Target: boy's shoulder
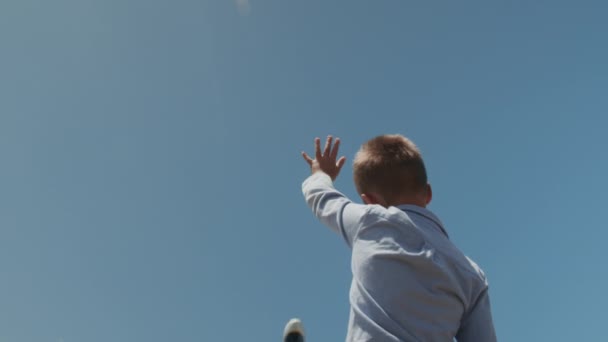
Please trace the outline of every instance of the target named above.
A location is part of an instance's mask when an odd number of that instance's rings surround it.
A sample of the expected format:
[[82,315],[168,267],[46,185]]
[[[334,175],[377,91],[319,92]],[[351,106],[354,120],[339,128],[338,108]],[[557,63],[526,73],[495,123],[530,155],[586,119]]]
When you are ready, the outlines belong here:
[[486,276],[484,272],[478,264],[469,257],[465,255],[464,257],[465,257],[474,273],[487,287],[488,283]]

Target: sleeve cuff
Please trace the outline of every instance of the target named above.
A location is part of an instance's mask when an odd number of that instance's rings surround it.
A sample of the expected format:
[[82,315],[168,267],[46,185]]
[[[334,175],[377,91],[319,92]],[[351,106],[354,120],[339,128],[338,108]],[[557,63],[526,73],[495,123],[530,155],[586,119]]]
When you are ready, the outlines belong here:
[[302,187],[303,193],[308,188],[314,184],[321,184],[333,188],[333,182],[330,176],[323,172],[319,171],[314,173],[304,180]]

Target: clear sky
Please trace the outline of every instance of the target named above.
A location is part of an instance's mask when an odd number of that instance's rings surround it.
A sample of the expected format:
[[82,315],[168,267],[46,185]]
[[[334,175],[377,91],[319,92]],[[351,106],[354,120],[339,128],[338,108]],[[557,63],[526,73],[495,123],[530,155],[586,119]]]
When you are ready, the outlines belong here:
[[311,342],[344,340],[348,316],[349,252],[342,240],[316,221],[302,199],[300,185],[309,172],[299,151],[312,152],[313,137],[332,134],[342,138],[342,152],[349,158],[336,186],[356,199],[350,161],[362,142],[380,133],[402,133],[413,139],[423,151],[435,196],[430,208],[442,219],[453,240],[484,269],[489,279],[496,327],[500,341],[590,341],[605,337],[608,278],[605,215],[608,167],[606,148],[608,69],[606,1],[467,1],[111,0],[1,0],[0,9],[0,342],[279,341],[284,323],[293,316],[302,317]]

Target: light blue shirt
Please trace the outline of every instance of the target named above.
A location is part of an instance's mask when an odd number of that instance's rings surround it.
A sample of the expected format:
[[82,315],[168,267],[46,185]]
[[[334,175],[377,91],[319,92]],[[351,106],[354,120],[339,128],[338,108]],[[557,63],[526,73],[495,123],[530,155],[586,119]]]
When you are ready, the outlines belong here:
[[302,188],[306,201],[320,221],[342,236],[352,250],[351,266],[353,277],[350,290],[350,314],[347,341],[451,341],[455,338],[460,342],[494,342],[496,338],[491,315],[487,280],[482,270],[453,244],[439,219],[427,209],[411,205],[385,208],[378,205],[364,205],[353,203],[334,188],[331,178],[322,172],[317,172],[304,181]]

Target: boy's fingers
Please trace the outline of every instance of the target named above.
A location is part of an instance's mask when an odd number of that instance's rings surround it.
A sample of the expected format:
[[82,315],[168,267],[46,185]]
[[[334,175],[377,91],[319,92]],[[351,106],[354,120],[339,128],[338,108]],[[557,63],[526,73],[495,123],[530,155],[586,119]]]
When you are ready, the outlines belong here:
[[307,163],[311,166],[312,166],[313,159],[308,156],[306,152],[301,152],[302,156]]
[[320,142],[320,138],[315,138],[315,155],[317,160],[320,160],[322,156],[321,153]]
[[335,141],[333,149],[332,149],[330,157],[334,160],[336,159],[339,149],[340,143],[340,139],[338,138],[336,138]]
[[332,143],[332,139],[333,139],[331,135],[330,134],[327,138],[325,146],[323,153],[323,156],[329,156],[330,152],[330,150]]
[[338,170],[339,170],[343,167],[344,163],[345,165],[346,157],[342,156],[344,157],[341,157],[338,161],[336,165],[337,165]]

